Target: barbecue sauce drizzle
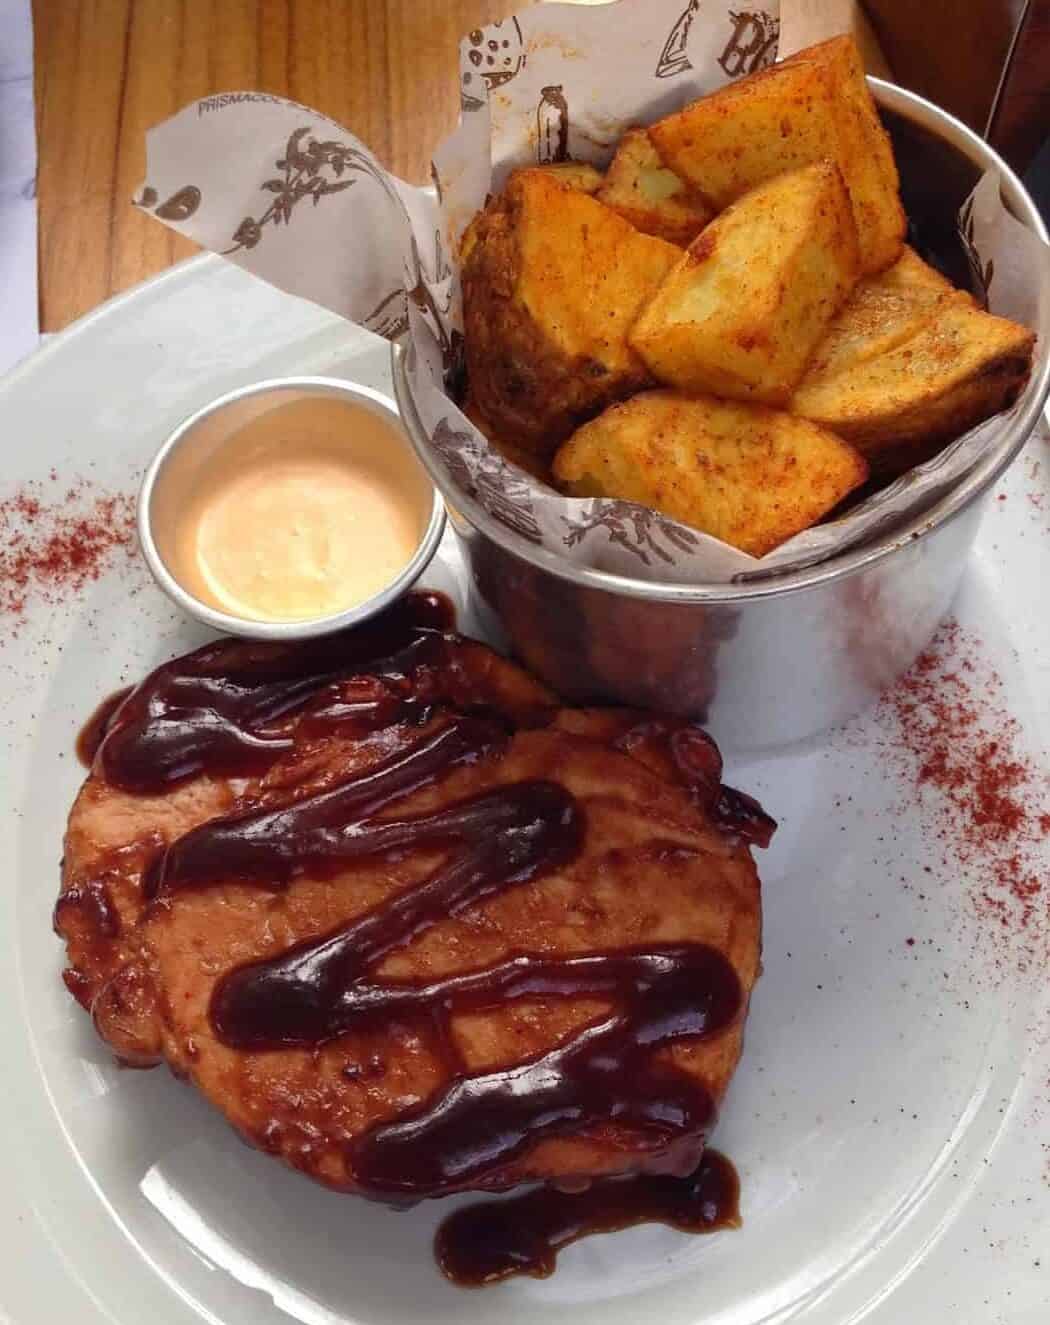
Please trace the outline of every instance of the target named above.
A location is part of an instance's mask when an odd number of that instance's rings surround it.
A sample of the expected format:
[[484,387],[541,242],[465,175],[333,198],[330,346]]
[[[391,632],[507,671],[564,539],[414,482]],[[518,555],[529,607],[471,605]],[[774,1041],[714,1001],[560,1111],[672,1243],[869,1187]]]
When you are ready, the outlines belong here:
[[[212,995],[211,1020],[221,1041],[244,1050],[319,1044],[352,1028],[398,1015],[438,1018],[527,998],[606,997],[614,1008],[550,1050],[508,1068],[471,1075],[462,1063],[438,1093],[393,1123],[377,1125],[355,1143],[351,1163],[359,1184],[373,1194],[400,1201],[453,1192],[498,1172],[539,1140],[611,1123],[647,1132],[661,1148],[707,1130],[715,1119],[712,1099],[700,1084],[653,1054],[660,1047],[717,1033],[735,1021],[743,1003],[738,978],[723,954],[700,943],[673,943],[555,958],[518,953],[491,967],[422,984],[374,979],[373,967],[449,915],[572,861],[583,839],[582,813],[571,794],[552,780],[512,782],[430,813],[379,818],[379,811],[456,767],[499,754],[510,737],[509,723],[488,713],[453,715],[424,701],[418,666],[439,661],[448,619],[436,595],[412,595],[377,625],[296,649],[244,646],[243,665],[222,675],[218,645],[159,668],[126,702],[99,749],[109,779],[132,790],[155,790],[201,771],[264,768],[292,745],[289,737],[265,729],[333,683],[363,672],[393,684],[355,702],[353,687],[304,715],[303,722],[337,721],[346,715],[370,730],[412,717],[441,717],[426,734],[358,777],[289,805],[213,820],[180,837],[156,858],[143,880],[147,896],[160,899],[231,876],[280,890],[298,873],[419,846],[450,848],[444,862],[429,876],[329,934],[228,972]],[[654,1218],[683,1227],[709,1227],[735,1219],[735,1188],[715,1162],[685,1178],[648,1177],[596,1184],[591,1193],[528,1195],[521,1230],[531,1249],[503,1247],[499,1270],[477,1264],[455,1230],[471,1227],[470,1211],[456,1215],[438,1240],[445,1272],[466,1282],[550,1270],[557,1247],[584,1233]],[[746,839],[766,843],[774,825],[753,801],[721,786],[718,750],[700,730],[681,720],[639,720],[624,713],[615,745],[666,763],[706,809]]]
[[331,714],[333,722],[348,716],[379,727],[400,717],[398,683],[410,702],[418,700],[409,681],[413,667],[442,664],[442,636],[453,623],[452,604],[440,593],[408,594],[384,615],[347,632],[293,645],[217,642],[161,666],[130,694],[112,722],[99,750],[102,770],[108,782],[131,792],[156,793],[203,771],[232,776],[260,773],[294,748],[290,736],[272,730],[272,725],[307,704],[322,690],[357,673],[374,673],[381,669],[395,687],[364,704],[357,713]]
[[82,727],[76,740],[75,751],[79,762],[86,767],[91,767],[115,715],[131,691],[132,687],[123,687],[105,698],[97,707]]
[[706,1150],[696,1170],[684,1177],[647,1173],[624,1179],[596,1180],[583,1192],[569,1193],[541,1187],[503,1201],[481,1201],[460,1209],[442,1221],[435,1238],[435,1257],[445,1277],[464,1287],[481,1287],[521,1273],[542,1279],[553,1272],[559,1250],[584,1236],[615,1231],[644,1222],[660,1222],[687,1233],[707,1233],[739,1225],[739,1181],[731,1162],[715,1150]]

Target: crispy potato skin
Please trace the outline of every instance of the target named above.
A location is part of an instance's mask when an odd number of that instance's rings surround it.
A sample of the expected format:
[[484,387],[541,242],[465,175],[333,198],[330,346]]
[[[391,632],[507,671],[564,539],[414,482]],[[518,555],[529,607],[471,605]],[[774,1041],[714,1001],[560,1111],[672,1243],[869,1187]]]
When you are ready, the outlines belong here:
[[635,396],[580,428],[555,456],[554,477],[571,495],[613,497],[646,504],[754,556],[761,556],[822,517],[867,478],[867,464],[853,448],[829,432],[773,409],[658,389]]
[[681,389],[770,404],[784,404],[803,375],[809,357],[851,291],[859,275],[857,238],[848,196],[838,167],[828,161],[781,174],[743,196],[702,231],[641,313],[628,338],[657,380]]
[[550,484],[550,465],[532,452],[502,438],[480,409],[470,392],[460,406],[463,413],[478,430],[484,435],[491,445],[501,456],[541,481]]
[[839,36],[798,53],[792,60],[809,59],[824,63],[829,73],[840,144],[839,164],[850,193],[859,238],[863,271],[868,274],[876,273],[898,259],[907,225],[899,194],[899,177],[888,133],[883,126],[868,87],[861,55],[852,36]]
[[590,195],[596,194],[602,186],[604,178],[601,172],[594,166],[585,162],[566,161],[519,168],[512,172],[512,177],[517,177],[526,172],[536,172],[545,177],[565,186]]
[[968,297],[952,290],[936,303],[919,329],[892,348],[867,358],[857,354],[839,370],[805,379],[790,403],[791,411],[831,429],[863,451],[874,473],[890,477],[934,455],[946,442],[1011,404],[1028,379],[1035,339],[1027,328],[979,310]]
[[652,382],[644,364],[627,342],[627,331],[643,304],[681,255],[676,246],[640,233],[616,213],[585,194],[561,184],[541,170],[526,170],[511,178],[504,192],[475,220],[464,238],[462,273],[467,372],[476,404],[502,438],[543,459],[581,422]]
[[708,95],[651,126],[649,135],[664,163],[686,180],[718,211],[726,207],[750,189],[777,174],[825,159],[835,160],[842,172],[850,195],[859,238],[862,270],[869,274],[883,269],[899,256],[906,223],[899,197],[899,182],[890,144],[870,96],[854,41],[845,35],[806,49],[790,59]]
[[598,200],[615,210],[637,229],[683,247],[689,244],[712,217],[712,210],[687,184],[664,165],[644,128],[637,127],[627,131],[620,140],[616,153],[596,196]]

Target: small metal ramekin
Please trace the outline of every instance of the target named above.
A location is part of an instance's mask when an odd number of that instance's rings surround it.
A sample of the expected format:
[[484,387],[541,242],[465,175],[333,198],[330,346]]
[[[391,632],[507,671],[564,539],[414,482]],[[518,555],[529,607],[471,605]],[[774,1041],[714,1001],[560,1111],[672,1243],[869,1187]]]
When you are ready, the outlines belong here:
[[342,398],[379,416],[392,426],[392,431],[410,456],[413,451],[393,402],[379,391],[340,379],[313,376],[297,376],[264,380],[224,394],[185,419],[164,442],[145,474],[137,502],[138,532],[144,558],[157,583],[179,608],[217,631],[249,638],[269,640],[297,640],[329,634],[362,622],[382,610],[410,588],[430,562],[440,542],[445,524],[445,507],[440,493],[434,488],[429,520],[413,556],[386,586],[355,607],[321,617],[287,622],[257,621],[227,613],[199,599],[179,582],[160,554],[153,532],[153,502],[166,467],[177,453],[185,450],[199,435],[200,424],[233,405],[267,393],[315,393]]

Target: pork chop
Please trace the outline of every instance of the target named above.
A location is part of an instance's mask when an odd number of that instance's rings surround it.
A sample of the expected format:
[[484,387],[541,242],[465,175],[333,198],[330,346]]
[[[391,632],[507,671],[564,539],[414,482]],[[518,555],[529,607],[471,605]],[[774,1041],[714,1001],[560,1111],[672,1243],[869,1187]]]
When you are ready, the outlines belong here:
[[391,623],[321,647],[221,643],[159,668],[117,712],[70,816],[56,925],[70,953],[66,982],[122,1062],[146,1066],[165,1061],[221,1109],[244,1138],[329,1186],[399,1202],[468,1189],[500,1189],[538,1179],[572,1187],[599,1175],[692,1169],[736,1065],[760,948],[760,887],[747,842],[765,840],[771,827],[756,805],[721,788],[718,752],[695,726],[636,713],[560,709],[540,683],[484,646],[441,631],[410,607]]

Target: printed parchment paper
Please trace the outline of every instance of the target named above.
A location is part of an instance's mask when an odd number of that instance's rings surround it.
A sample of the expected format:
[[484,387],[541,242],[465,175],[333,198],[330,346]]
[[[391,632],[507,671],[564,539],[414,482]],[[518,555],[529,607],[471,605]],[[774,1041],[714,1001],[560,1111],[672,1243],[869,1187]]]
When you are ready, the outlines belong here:
[[[201,99],[148,134],[148,177],[135,203],[162,221],[286,291],[313,301],[389,339],[408,334],[407,378],[419,416],[449,480],[526,538],[577,564],[654,580],[706,583],[819,562],[921,512],[968,471],[1000,431],[1002,417],[985,423],[839,520],[804,532],[759,560],[644,507],[611,499],[567,499],[501,457],[458,409],[445,383],[459,357],[461,326],[456,258],[459,237],[473,215],[516,165],[574,158],[605,166],[623,129],[650,121],[725,83],[764,67],[776,58],[779,0],[753,5],[694,0],[620,0],[607,6],[541,5],[469,34],[460,45],[461,125],[434,153],[435,194],[395,179],[346,128],[297,103],[258,93],[233,93]],[[1036,328],[1043,355],[1050,340],[1050,250],[1004,211],[991,173],[979,183],[960,216],[965,243],[992,310]]]

